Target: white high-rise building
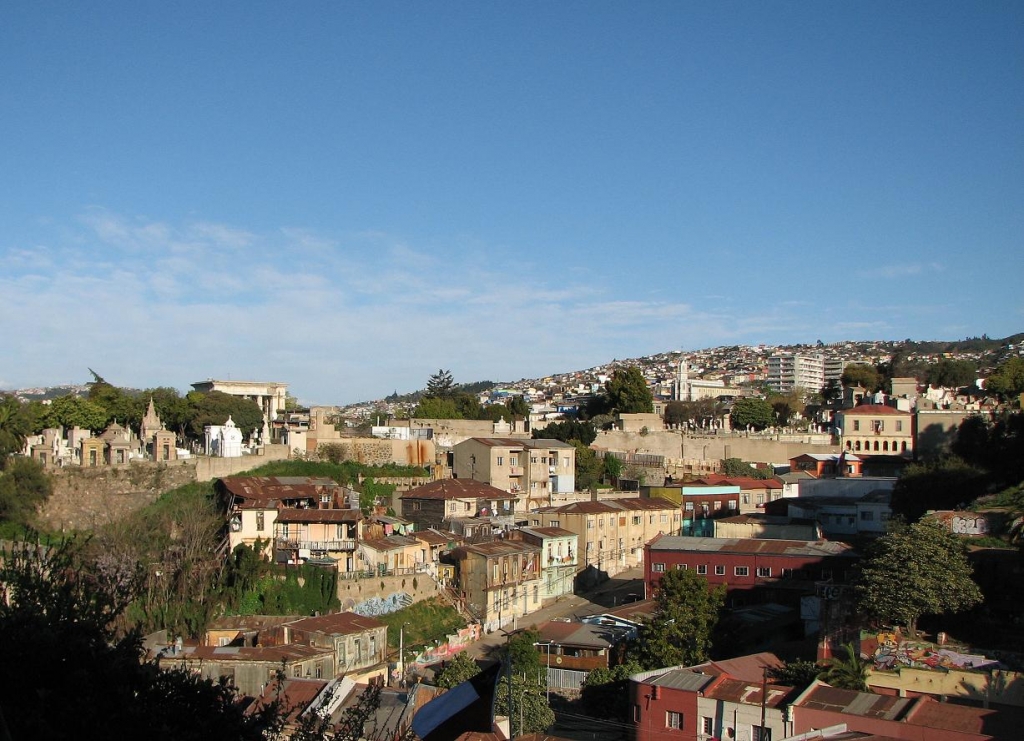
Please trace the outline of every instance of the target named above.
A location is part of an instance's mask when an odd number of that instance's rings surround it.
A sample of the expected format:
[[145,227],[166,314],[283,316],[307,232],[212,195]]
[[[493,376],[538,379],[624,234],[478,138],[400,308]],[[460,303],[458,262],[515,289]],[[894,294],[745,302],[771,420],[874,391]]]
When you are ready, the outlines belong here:
[[820,392],[825,383],[825,367],[824,356],[820,354],[806,355],[794,353],[776,353],[768,357],[768,368],[767,383],[770,388],[781,393],[785,393],[799,387],[807,391],[815,393]]

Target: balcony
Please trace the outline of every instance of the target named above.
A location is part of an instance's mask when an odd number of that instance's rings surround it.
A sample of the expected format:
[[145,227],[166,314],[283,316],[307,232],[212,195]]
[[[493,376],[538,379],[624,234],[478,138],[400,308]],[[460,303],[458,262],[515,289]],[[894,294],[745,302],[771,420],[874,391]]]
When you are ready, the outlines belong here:
[[524,473],[524,468],[520,466],[510,466],[508,474],[510,476],[522,476]]
[[330,552],[353,551],[356,549],[356,540],[335,540],[321,541],[299,540],[278,537],[276,546],[280,549],[294,549],[292,550],[305,549],[320,552]]

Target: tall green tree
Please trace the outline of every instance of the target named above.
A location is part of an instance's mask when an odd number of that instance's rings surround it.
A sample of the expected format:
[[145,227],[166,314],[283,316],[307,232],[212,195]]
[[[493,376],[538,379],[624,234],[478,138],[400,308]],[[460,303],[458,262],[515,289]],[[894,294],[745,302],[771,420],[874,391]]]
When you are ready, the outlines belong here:
[[62,426],[66,428],[77,427],[98,432],[104,430],[108,424],[109,415],[106,409],[93,401],[70,394],[53,400],[47,409],[44,420],[47,426],[52,427]]
[[942,358],[936,364],[929,367],[926,380],[929,385],[937,387],[958,388],[973,384],[977,377],[977,365],[969,360],[961,360],[946,358]]
[[982,470],[955,456],[945,456],[936,459],[913,464],[906,468],[894,485],[891,502],[892,512],[908,522],[917,522],[928,510],[943,509],[955,509],[985,493],[988,479]]
[[645,670],[680,664],[693,665],[706,660],[712,647],[712,637],[725,601],[726,589],[724,585],[709,587],[706,577],[687,569],[678,569],[663,573],[656,597],[656,608],[650,619],[644,626],[638,639],[636,657]]
[[2,470],[9,455],[18,453],[23,449],[27,436],[32,433],[32,423],[26,407],[15,397],[11,395],[0,395],[0,470]]
[[852,363],[845,366],[840,379],[843,387],[858,386],[863,387],[869,394],[879,390],[883,380],[882,376],[874,366],[864,363]]
[[1012,357],[1000,365],[988,377],[985,382],[985,391],[1007,398],[1019,397],[1024,391],[1024,358],[1018,357]]
[[861,610],[875,620],[885,624],[905,626],[911,638],[916,638],[918,621],[920,616],[963,611],[981,602],[982,596],[979,588],[972,578],[972,569],[967,557],[967,548],[963,541],[934,521],[927,520],[908,525],[897,525],[887,534],[877,539],[870,549],[856,588]]
[[197,438],[203,438],[206,425],[223,425],[229,417],[242,432],[244,437],[248,437],[255,430],[263,430],[263,412],[257,403],[250,399],[245,399],[218,391],[204,392],[189,392],[187,398],[191,411],[188,429],[190,435]]
[[757,398],[741,398],[734,401],[730,415],[732,427],[741,430],[750,427],[756,430],[762,430],[773,425],[776,419],[774,409],[766,400]]
[[594,489],[599,482],[603,471],[603,464],[592,449],[575,439],[572,443],[576,449],[575,472],[576,470],[575,483],[576,491],[585,491]]
[[533,430],[532,435],[533,439],[554,439],[569,443],[576,441],[580,442],[585,446],[589,446],[597,438],[597,430],[591,422],[572,419],[568,419],[561,422],[553,422],[542,428]]
[[426,397],[441,398],[449,398],[454,392],[454,380],[450,370],[439,369],[438,372],[430,376],[428,380],[425,395]]
[[653,413],[653,396],[640,368],[635,366],[614,370],[612,377],[605,384],[604,394],[611,409],[620,414],[639,413]]
[[598,668],[590,671],[582,685],[580,699],[586,714],[592,717],[618,721],[624,723],[629,722],[629,677],[644,670],[635,660],[631,659],[610,669]]
[[463,419],[462,414],[454,399],[450,398],[432,397],[423,397],[418,404],[412,415],[414,418],[425,419]]

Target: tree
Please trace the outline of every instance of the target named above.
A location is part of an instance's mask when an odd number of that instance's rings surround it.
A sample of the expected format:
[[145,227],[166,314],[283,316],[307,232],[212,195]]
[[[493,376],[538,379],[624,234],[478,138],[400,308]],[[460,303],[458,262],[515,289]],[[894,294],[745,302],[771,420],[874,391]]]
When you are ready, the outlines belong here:
[[452,396],[454,387],[454,381],[451,372],[440,368],[437,372],[429,377],[425,394],[426,397],[439,398],[443,399]]
[[533,439],[554,439],[569,443],[576,441],[581,442],[585,447],[593,443],[597,436],[596,427],[590,422],[570,419],[560,422],[554,422],[541,429],[534,429],[532,433]]
[[[546,697],[546,682],[541,681],[543,668],[535,645],[540,636],[535,630],[524,630],[512,634],[502,651],[502,659],[505,665],[505,675],[500,678],[496,689],[495,714],[509,717],[513,738],[528,733],[545,731],[554,721],[554,715],[549,706]],[[511,703],[509,689],[509,679],[511,679]]]
[[590,671],[582,685],[580,698],[586,714],[593,717],[619,721],[628,723],[629,699],[629,677],[644,670],[635,660],[630,659],[610,669],[598,668]]
[[782,667],[769,668],[769,675],[775,683],[787,686],[804,688],[820,677],[822,669],[816,662],[804,660],[798,660],[785,663]]
[[642,630],[638,642],[637,659],[646,670],[673,665],[693,665],[706,660],[712,647],[712,636],[725,600],[726,589],[723,584],[710,589],[706,578],[694,570],[676,569],[663,574],[657,593],[655,611]]
[[450,398],[430,397],[424,397],[420,401],[413,413],[413,418],[426,419],[463,419],[462,415],[454,399]]
[[11,738],[63,738],[84,727],[95,738],[203,739],[208,738],[262,739],[279,727],[277,706],[248,717],[231,687],[203,679],[187,670],[164,670],[155,661],[143,661],[139,632],[118,633],[113,627],[141,584],[138,571],[109,570],[85,558],[82,540],[65,540],[50,546],[27,543],[16,544],[0,555],[0,587],[7,597],[0,601],[0,666],[20,668],[17,672],[0,672],[0,703],[18,712],[4,712]]
[[575,482],[577,491],[585,491],[594,489],[599,481],[603,471],[603,464],[597,457],[593,450],[575,439],[572,443],[576,449],[576,458],[575,467],[576,473]]
[[986,492],[986,478],[984,472],[955,456],[948,456],[929,461],[910,465],[903,472],[893,487],[891,507],[894,514],[902,517],[908,522],[917,522],[928,510],[941,509],[956,509]]
[[755,398],[740,398],[734,402],[730,415],[733,428],[742,429],[750,427],[756,430],[762,430],[774,424],[775,420],[775,412],[771,405],[766,400]]
[[836,656],[830,659],[818,677],[835,688],[864,692],[868,691],[867,679],[870,662],[862,661],[852,643],[847,643],[842,646],[844,657]]
[[0,470],[2,470],[9,455],[20,452],[23,448],[27,437],[32,431],[32,426],[30,418],[25,406],[15,397],[11,395],[0,395]]
[[480,668],[465,650],[458,653],[451,659],[447,663],[435,679],[435,683],[439,688],[450,689],[480,673]]
[[619,414],[640,413],[653,413],[653,397],[649,387],[639,367],[634,366],[622,369],[616,369],[611,377],[605,384],[605,395],[607,399],[608,406]]
[[692,401],[677,401],[669,402],[665,408],[664,420],[667,425],[675,427],[690,425],[694,427],[707,427],[712,422],[725,415],[723,405],[715,399],[707,398],[698,400]]
[[767,480],[774,477],[773,469],[769,468],[763,469],[756,468],[739,458],[733,458],[723,459],[721,463],[721,473],[729,477],[742,477]]
[[622,472],[622,461],[617,457],[609,453],[605,453],[603,460],[603,474],[608,483],[614,484],[619,478]]
[[94,431],[101,431],[106,428],[108,420],[108,413],[103,407],[89,400],[70,394],[53,400],[49,406],[44,418],[45,424],[49,427],[56,427],[61,426],[66,428],[77,427]]
[[4,467],[0,468],[0,522],[9,522],[21,527],[34,526],[38,508],[48,499],[52,491],[52,486],[50,480],[39,463],[31,458],[11,458]]
[[957,360],[943,357],[939,362],[929,368],[926,379],[928,384],[935,387],[958,388],[971,385],[975,382],[977,375],[977,369],[976,364],[968,360]]
[[198,438],[204,436],[206,425],[223,425],[230,418],[246,438],[255,430],[262,431],[264,422],[262,409],[255,401],[235,396],[219,391],[211,391],[207,393],[191,392],[186,397],[191,408],[191,416],[188,428],[190,434]]
[[845,366],[840,379],[843,387],[859,386],[863,387],[868,393],[872,393],[876,391],[881,387],[882,379],[881,375],[875,367],[864,363],[852,363]]
[[1024,392],[1024,358],[1018,357],[1012,357],[997,367],[995,371],[989,375],[985,382],[985,390],[1006,398],[1017,397]]
[[964,542],[936,522],[928,520],[908,525],[897,525],[890,532],[876,540],[870,550],[857,586],[860,609],[876,621],[906,626],[911,638],[917,638],[917,624],[920,616],[968,609],[982,600],[980,589],[970,576],[972,572]]
[[775,423],[781,426],[788,425],[793,417],[803,412],[804,408],[803,400],[799,391],[792,391],[785,394],[774,393],[770,395],[767,401],[772,407],[775,417]]

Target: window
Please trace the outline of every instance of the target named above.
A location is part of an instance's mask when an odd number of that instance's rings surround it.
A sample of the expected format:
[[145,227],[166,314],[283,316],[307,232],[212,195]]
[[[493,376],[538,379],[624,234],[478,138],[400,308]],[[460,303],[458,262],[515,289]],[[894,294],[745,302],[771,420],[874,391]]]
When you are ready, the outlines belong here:
[[265,512],[256,512],[256,528],[257,532],[263,532],[265,525]]
[[707,575],[707,564],[700,564],[696,566],[696,572],[701,575]]
[[336,528],[336,540],[345,540],[345,525],[342,523],[337,523]]
[[714,571],[715,575],[720,576],[725,576],[725,565],[716,565]]
[[668,519],[667,514],[664,513],[660,515],[660,522],[663,523],[667,523]]
[[641,718],[641,706],[638,704],[633,704],[633,718],[634,722],[639,722]]
[[536,464],[538,461],[538,460],[537,456],[531,456],[531,458],[530,459],[532,464]]
[[870,511],[862,511],[860,514],[860,519],[863,521],[872,521],[874,518],[874,513]]
[[449,511],[454,512],[455,512],[457,507],[457,503],[452,501],[449,505]]
[[673,711],[666,711],[666,727],[678,730],[682,730],[683,726],[683,717],[681,713]]
[[560,527],[560,521],[558,520],[552,520],[550,524],[551,527]]
[[734,569],[734,575],[740,577],[745,577],[749,575],[749,571],[748,567],[744,566],[735,566]]
[[493,599],[493,610],[500,610],[500,595],[496,590]]
[[860,431],[860,420],[854,420],[853,423],[853,431]]
[[570,459],[567,455],[562,458],[563,463],[562,464],[564,468],[568,468],[570,465]]
[[676,564],[676,569],[679,570],[685,570],[689,567],[688,566],[687,564]]
[[598,525],[599,529],[603,529],[604,525],[604,519],[602,518],[598,520]]
[[771,577],[771,567],[765,567],[757,567],[756,574],[758,577],[767,578]]
[[639,516],[633,516],[632,519],[632,524],[635,525],[640,525],[641,523],[641,517]]
[[705,716],[701,718],[701,734],[704,735],[709,736],[713,735],[713,718]]
[[587,524],[587,529],[594,529],[594,525],[593,520],[588,519]]
[[693,502],[687,501],[685,504],[685,510],[692,512],[694,508],[694,506]]
[[514,467],[518,466],[518,456],[510,456],[509,460],[510,464],[510,466]]
[[665,571],[665,563],[652,563],[652,571],[660,573]]
[[749,493],[742,493],[741,496],[741,502],[746,505],[750,503],[750,497]]
[[496,465],[499,466],[503,466],[504,464],[504,457],[502,456],[498,456],[496,460]]
[[760,493],[756,495],[756,504],[759,505],[763,505],[765,501],[765,495],[762,493]]
[[531,526],[535,527],[540,525],[540,521],[537,519],[532,519],[530,520]]
[[736,510],[737,508],[737,500],[729,500],[728,503],[728,509],[732,510]]
[[714,500],[713,506],[714,510],[720,510],[721,508],[722,503],[720,500],[716,500],[715,502]]
[[903,430],[903,424],[902,420],[896,420],[895,423],[895,431],[898,432],[902,432]]
[[770,737],[766,734],[763,734],[762,728],[761,726],[751,725],[751,741],[762,741],[762,738]]

